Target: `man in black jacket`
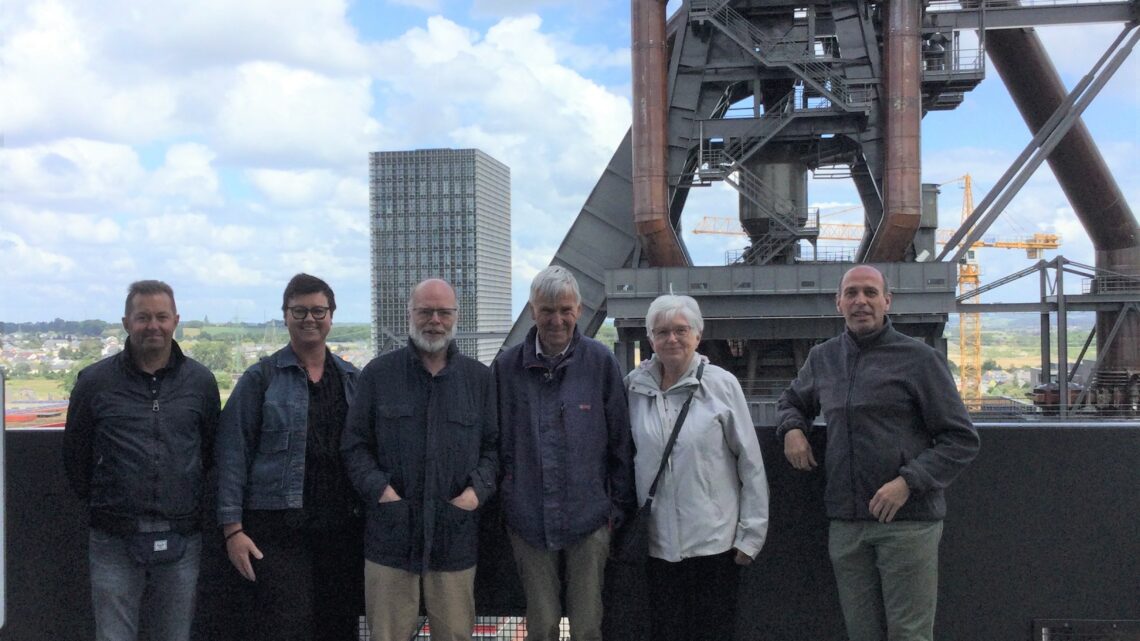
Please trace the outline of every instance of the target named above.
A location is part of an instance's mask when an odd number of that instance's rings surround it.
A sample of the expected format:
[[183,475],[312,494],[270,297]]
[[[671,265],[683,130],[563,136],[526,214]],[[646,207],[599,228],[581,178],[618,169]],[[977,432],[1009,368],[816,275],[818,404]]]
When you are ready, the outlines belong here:
[[97,641],[133,641],[137,636],[140,617],[145,617],[151,638],[178,641],[188,640],[193,616],[201,545],[202,505],[205,468],[211,461],[220,403],[217,383],[208,369],[185,356],[172,337],[179,319],[170,285],[154,280],[132,283],[126,300],[123,324],[129,336],[124,351],[81,370],[71,396],[64,437],[64,465],[71,486],[90,509],[89,560]]
[[850,641],[932,640],[937,595],[938,548],[946,509],[944,490],[976,455],[980,441],[955,387],[944,357],[933,349],[894,330],[887,315],[892,298],[885,278],[877,269],[864,265],[850,269],[843,278],[835,302],[846,323],[846,332],[812,349],[797,378],[779,399],[777,422],[788,462],[804,472],[817,466],[806,434],[816,416],[822,414],[827,424],[825,507],[830,520],[829,549]]
[[497,425],[489,368],[458,352],[453,340],[458,316],[455,291],[445,280],[424,280],[413,289],[409,304],[409,345],[377,357],[363,369],[349,413],[341,449],[350,479],[365,503],[365,603],[372,638],[377,641],[405,641],[415,634],[422,588],[433,641],[470,641],[474,624],[474,579],[477,556],[478,509],[494,493],[497,470]]

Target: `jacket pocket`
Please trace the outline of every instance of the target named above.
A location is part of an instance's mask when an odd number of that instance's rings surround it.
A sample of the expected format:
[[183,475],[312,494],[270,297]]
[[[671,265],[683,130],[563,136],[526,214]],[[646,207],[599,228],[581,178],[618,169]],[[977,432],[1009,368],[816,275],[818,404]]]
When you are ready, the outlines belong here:
[[410,521],[410,504],[406,499],[382,503],[372,503],[369,509],[369,517],[368,532],[366,538],[373,549],[381,559],[405,561],[409,558],[412,529]]
[[474,565],[477,559],[478,529],[477,510],[470,511],[457,507],[446,501],[440,501],[436,514],[435,534],[433,538],[430,565],[432,569],[444,571],[455,571]]
[[262,429],[258,436],[257,447],[251,466],[250,477],[251,490],[255,493],[263,494],[267,491],[277,491],[283,486],[288,466],[288,454],[291,437],[288,429]]
[[461,408],[449,408],[447,415],[447,433],[440,438],[446,439],[446,447],[450,460],[448,466],[449,476],[448,496],[455,496],[465,489],[468,484],[468,476],[478,463],[481,443],[480,418],[478,413]]

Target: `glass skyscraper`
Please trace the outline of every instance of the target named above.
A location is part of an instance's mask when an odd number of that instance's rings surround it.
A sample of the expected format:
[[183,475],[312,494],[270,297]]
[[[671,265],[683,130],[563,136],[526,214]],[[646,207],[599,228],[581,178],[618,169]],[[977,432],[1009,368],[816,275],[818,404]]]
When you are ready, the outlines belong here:
[[427,278],[444,278],[456,288],[459,303],[458,346],[464,353],[488,364],[494,357],[512,323],[511,311],[510,172],[507,166],[477,149],[431,149],[370,153],[370,213],[371,219],[373,343],[378,354],[405,345],[408,336],[407,303],[412,286]]

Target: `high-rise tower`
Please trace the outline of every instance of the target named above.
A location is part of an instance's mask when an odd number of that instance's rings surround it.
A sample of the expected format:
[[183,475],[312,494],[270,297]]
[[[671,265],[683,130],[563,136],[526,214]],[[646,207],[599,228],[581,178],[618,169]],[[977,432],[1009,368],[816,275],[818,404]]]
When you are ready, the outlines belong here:
[[510,168],[477,149],[431,149],[370,153],[370,213],[371,219],[373,343],[378,354],[404,345],[407,339],[407,302],[411,287],[421,280],[435,277],[445,279],[456,288],[460,310],[457,330],[459,347],[463,352],[488,364],[494,357],[511,324]]

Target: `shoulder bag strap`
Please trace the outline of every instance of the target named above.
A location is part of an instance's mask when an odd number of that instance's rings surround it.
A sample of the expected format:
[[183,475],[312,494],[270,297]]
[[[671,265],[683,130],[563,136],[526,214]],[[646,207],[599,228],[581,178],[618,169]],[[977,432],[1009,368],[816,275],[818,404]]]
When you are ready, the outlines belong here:
[[691,403],[702,376],[704,367],[703,360],[699,365],[696,374],[698,385],[690,394],[686,400],[679,413],[668,442],[663,452],[661,462],[659,468],[652,484],[649,490],[645,506],[651,505],[657,489],[661,477],[667,466],[670,454],[678,437],[680,429],[687,415]]

